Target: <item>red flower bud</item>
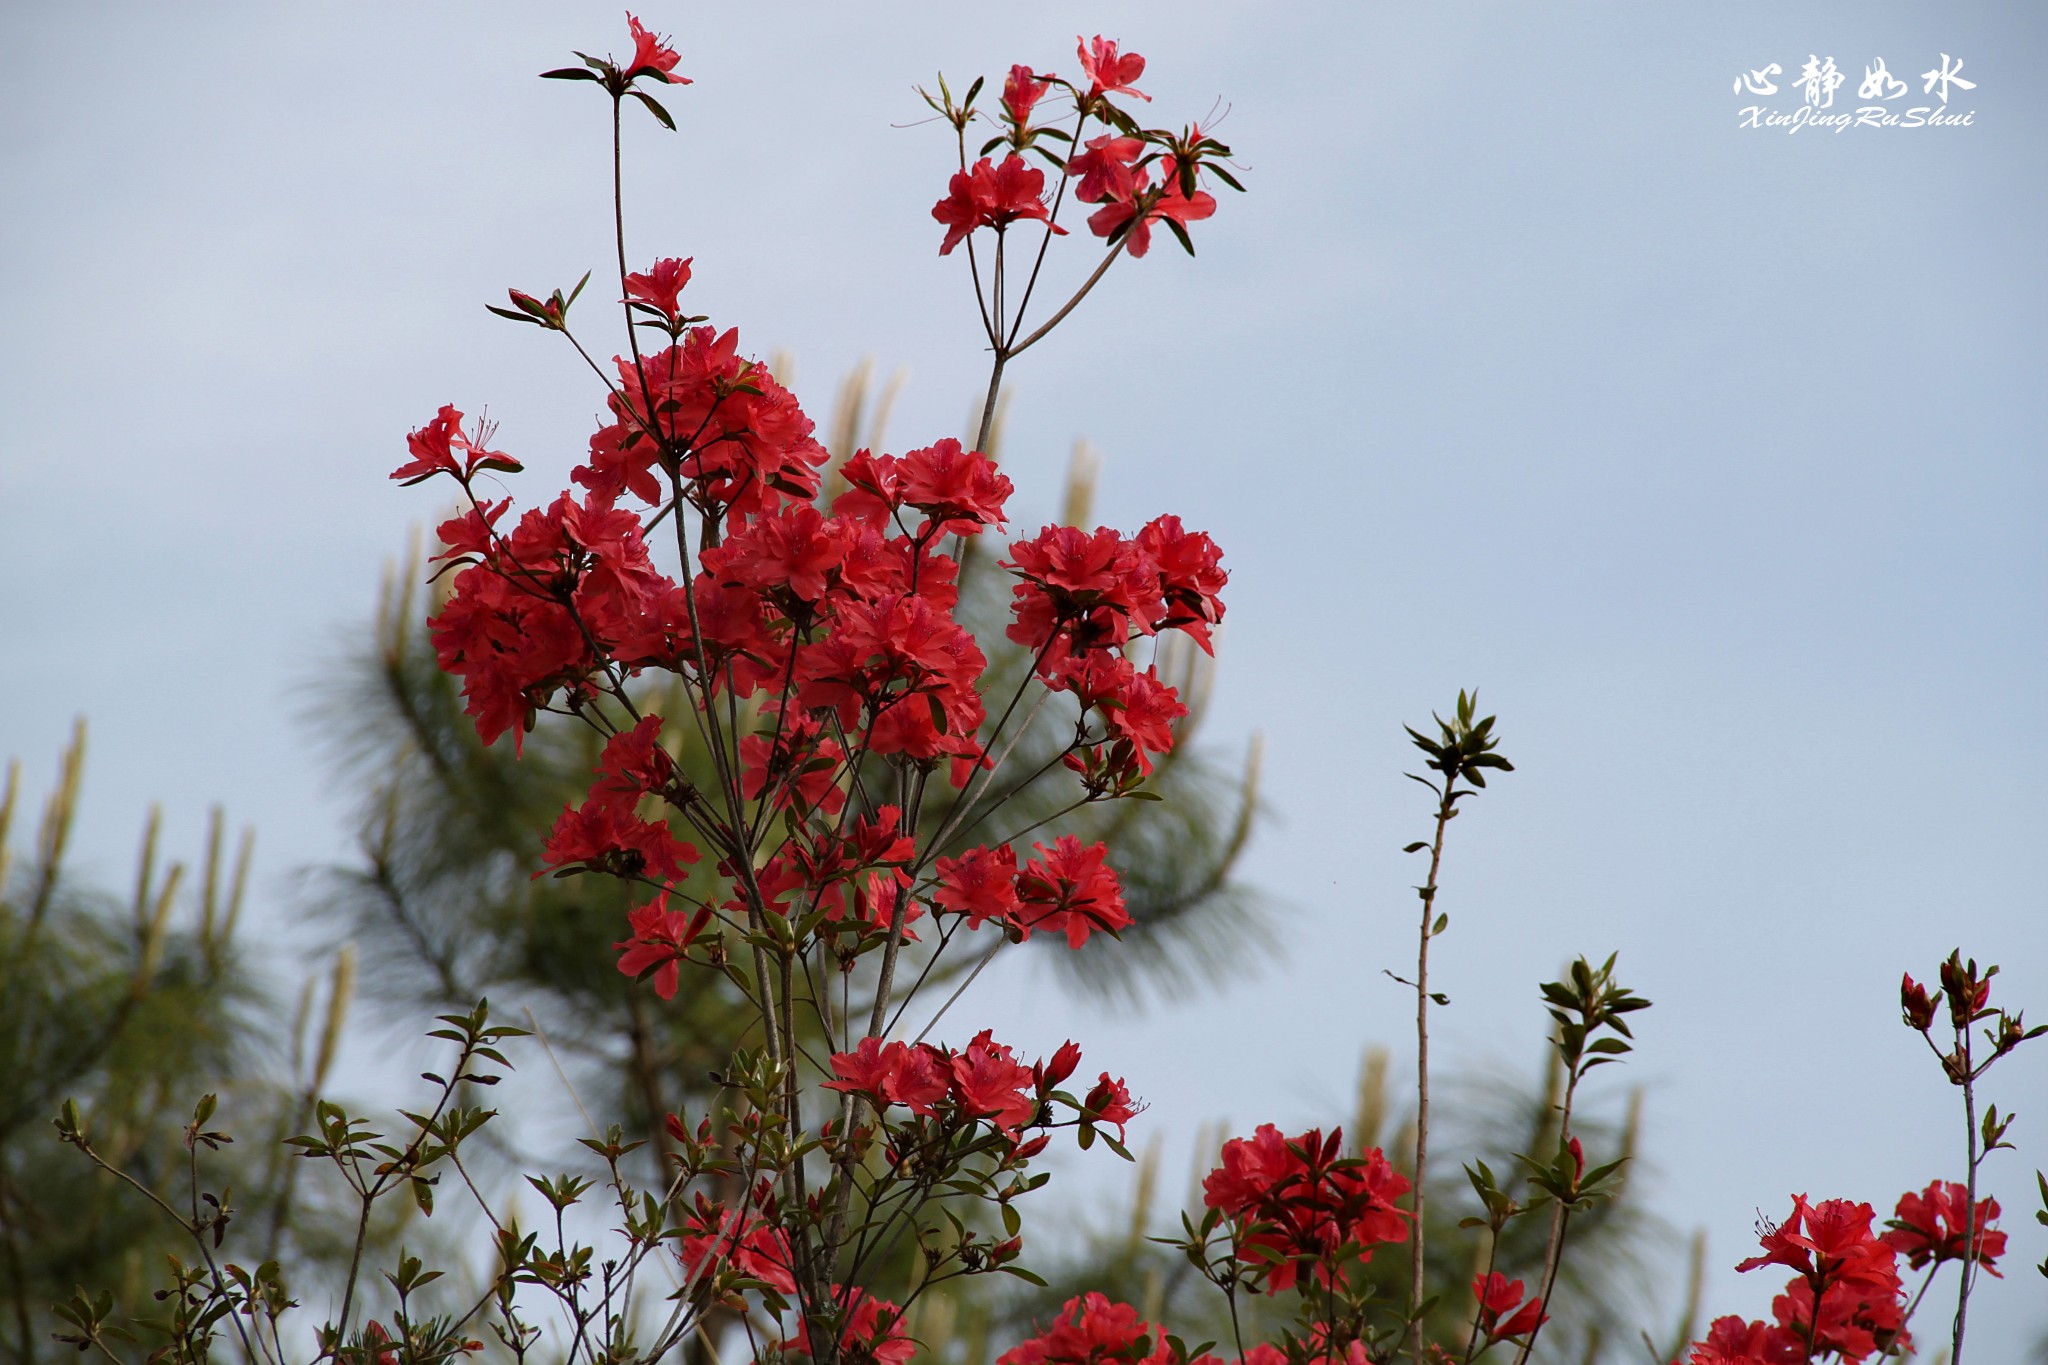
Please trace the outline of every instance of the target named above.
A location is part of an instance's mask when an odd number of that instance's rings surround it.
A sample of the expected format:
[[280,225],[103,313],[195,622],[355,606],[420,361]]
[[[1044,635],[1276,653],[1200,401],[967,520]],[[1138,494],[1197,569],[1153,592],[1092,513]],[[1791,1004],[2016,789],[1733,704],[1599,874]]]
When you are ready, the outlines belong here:
[[1902,976],[1901,999],[1904,1022],[1910,1027],[1924,1033],[1930,1029],[1935,1018],[1936,1006],[1926,989],[1912,978],[1909,973]]

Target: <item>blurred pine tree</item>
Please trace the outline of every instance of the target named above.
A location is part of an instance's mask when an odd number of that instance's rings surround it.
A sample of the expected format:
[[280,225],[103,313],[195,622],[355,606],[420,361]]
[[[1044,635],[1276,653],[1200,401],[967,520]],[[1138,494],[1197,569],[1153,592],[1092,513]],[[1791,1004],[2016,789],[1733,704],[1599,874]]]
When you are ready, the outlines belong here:
[[[49,1306],[81,1285],[110,1288],[131,1309],[141,1308],[162,1271],[165,1251],[190,1252],[189,1245],[156,1208],[61,1144],[51,1122],[64,1100],[75,1101],[98,1147],[115,1166],[148,1186],[176,1187],[184,1127],[201,1092],[218,1091],[222,1116],[244,1134],[284,1136],[296,1102],[278,1075],[277,1022],[237,942],[254,840],[246,831],[229,857],[221,811],[214,809],[195,884],[183,863],[160,863],[160,813],[152,810],[143,835],[134,889],[127,902],[79,882],[64,866],[85,763],[85,725],[79,722],[27,859],[15,862],[11,837],[20,801],[19,763],[10,764],[0,806],[0,1076],[0,1284],[0,1357],[21,1361],[58,1358]],[[278,1231],[289,1195],[289,1167],[275,1143],[258,1142],[223,1155],[238,1195],[238,1216]],[[340,1024],[339,1009],[331,1009],[321,1055],[306,1073],[307,1087],[318,1088]]]

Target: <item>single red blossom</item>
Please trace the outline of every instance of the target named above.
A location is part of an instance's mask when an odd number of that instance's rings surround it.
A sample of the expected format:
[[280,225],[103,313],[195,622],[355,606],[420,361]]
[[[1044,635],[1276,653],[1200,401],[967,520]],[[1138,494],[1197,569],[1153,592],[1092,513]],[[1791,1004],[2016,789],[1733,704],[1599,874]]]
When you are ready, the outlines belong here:
[[846,487],[833,502],[833,516],[885,529],[889,526],[891,514],[904,506],[899,458],[885,454],[877,455],[862,447],[840,464],[838,473]]
[[763,1206],[761,1211],[724,1208],[710,1201],[702,1192],[696,1193],[694,1206],[685,1217],[676,1253],[688,1277],[725,1268],[763,1283],[783,1294],[794,1294],[793,1255],[786,1236],[767,1213],[773,1206],[772,1188],[765,1185],[755,1193],[755,1202]]
[[466,485],[479,470],[486,468],[507,472],[519,472],[522,466],[508,455],[483,448],[488,435],[482,422],[475,436],[465,434],[460,427],[464,415],[451,405],[442,405],[433,421],[408,435],[407,445],[412,459],[392,472],[391,478],[409,486],[441,473],[450,473]]
[[1067,1040],[1055,1053],[1051,1059],[1042,1061],[1034,1068],[1037,1079],[1037,1087],[1041,1095],[1047,1094],[1075,1071],[1082,1056],[1081,1048],[1071,1040]]
[[1106,706],[1104,713],[1112,732],[1132,741],[1137,748],[1141,773],[1150,773],[1151,764],[1146,754],[1164,754],[1172,749],[1174,741],[1173,724],[1188,714],[1188,709],[1179,699],[1175,688],[1159,680],[1154,666],[1141,673],[1133,671],[1111,704]]
[[835,519],[829,519],[809,504],[794,504],[750,521],[722,544],[703,553],[704,566],[728,584],[751,588],[772,597],[784,590],[795,598],[814,605],[826,596],[833,574],[845,560],[852,538],[849,529]]
[[1087,1119],[1094,1124],[1115,1124],[1119,1142],[1125,1141],[1125,1125],[1144,1107],[1133,1101],[1122,1078],[1112,1079],[1108,1073],[1104,1072],[1082,1101],[1081,1109]]
[[1071,693],[1084,708],[1110,711],[1120,704],[1119,700],[1131,686],[1137,672],[1128,658],[1104,648],[1050,659],[1040,670],[1042,680],[1049,689]]
[[647,272],[626,274],[623,281],[626,294],[625,302],[642,305],[658,313],[672,325],[679,321],[678,295],[691,279],[693,258],[663,258],[655,261]]
[[623,77],[629,81],[644,74],[664,83],[683,85],[692,83],[691,79],[675,74],[674,69],[681,58],[667,43],[671,40],[656,35],[645,28],[637,18],[627,13],[629,28],[635,44],[634,54],[623,70]]
[[[862,1289],[834,1285],[831,1295],[844,1325],[841,1330],[841,1359],[852,1361],[872,1361],[877,1365],[906,1365],[916,1354],[916,1344],[901,1325],[902,1312],[894,1303],[875,1298]],[[796,1335],[783,1344],[785,1351],[810,1357],[809,1321],[800,1319]]]
[[1991,1226],[2002,1212],[1996,1199],[1987,1197],[1977,1203],[1973,1219],[1968,1213],[1968,1187],[1959,1182],[1934,1181],[1918,1194],[1909,1192],[1898,1200],[1896,1215],[1883,1239],[1905,1257],[1914,1271],[1933,1263],[1965,1260],[1966,1222],[1974,1226],[1970,1239],[1974,1244],[1978,1263],[1995,1276],[2002,1276],[1994,1264],[2006,1251],[2007,1234]]
[[1509,1281],[1500,1271],[1474,1277],[1472,1292],[1479,1305],[1479,1326],[1488,1342],[1522,1337],[1549,1319],[1540,1300],[1523,1301],[1525,1286],[1522,1280]]
[[1143,175],[1135,166],[1146,145],[1141,139],[1111,133],[1088,139],[1083,151],[1070,160],[1066,168],[1069,173],[1081,176],[1074,192],[1078,200],[1089,203],[1128,201],[1134,197],[1143,182]]
[[544,860],[549,867],[565,868],[586,867],[629,877],[651,875],[667,880],[681,876],[682,865],[699,861],[697,848],[673,836],[665,822],[642,820],[608,802],[593,799],[577,809],[565,806],[545,847]]
[[1061,835],[1052,847],[1033,844],[1040,856],[1027,863],[1018,876],[1017,888],[1021,904],[1015,918],[1021,940],[1027,940],[1033,931],[1064,932],[1070,947],[1079,949],[1095,931],[1115,933],[1133,923],[1122,898],[1116,873],[1106,865],[1107,846],[1101,842],[1084,847],[1075,835]]
[[1099,1292],[1092,1291],[1066,1302],[1050,1327],[999,1356],[996,1365],[1162,1365],[1171,1357],[1166,1332],[1142,1320],[1136,1307],[1110,1300]]
[[691,943],[701,934],[712,916],[712,907],[707,904],[693,914],[668,909],[668,892],[664,891],[646,905],[629,911],[632,936],[611,946],[622,954],[617,965],[621,973],[639,980],[652,971],[657,995],[664,1000],[672,999],[678,990],[679,965]]
[[1003,229],[1019,218],[1045,222],[1053,233],[1064,236],[1065,230],[1050,222],[1050,213],[1043,200],[1044,172],[1013,153],[996,167],[987,156],[950,178],[948,195],[934,206],[931,217],[949,228],[939,253],[946,256],[974,231],[984,226]]
[[1039,1107],[1033,1070],[1017,1062],[1008,1046],[993,1043],[991,1030],[984,1030],[973,1038],[967,1046],[949,1059],[952,1078],[951,1097],[964,1116],[987,1119],[1013,1140],[1019,1135],[1019,1129],[1037,1118]]
[[934,866],[939,886],[933,900],[940,908],[967,915],[970,930],[992,918],[1005,925],[1012,921],[1021,906],[1016,887],[1017,861],[1013,848],[1007,844],[996,848],[978,847],[956,858],[940,857]]
[[1003,524],[1005,503],[1013,490],[1012,482],[996,470],[995,463],[982,453],[965,451],[957,439],[943,438],[932,446],[905,453],[899,465],[902,502],[925,513],[937,534],[976,534],[983,526]]
[[1001,102],[1010,121],[1020,129],[1028,124],[1032,111],[1047,91],[1053,78],[1049,73],[1034,73],[1030,67],[1019,64],[1011,67],[1005,79]]
[[436,533],[444,551],[434,557],[438,561],[484,558],[495,548],[495,526],[511,505],[511,498],[505,498],[494,503],[487,501],[479,502],[438,525]]
[[1117,41],[1097,36],[1091,41],[1077,37],[1077,51],[1084,78],[1090,85],[1084,103],[1112,94],[1126,94],[1150,102],[1150,97],[1135,89],[1134,84],[1145,73],[1145,60],[1136,53],[1120,53]]
[[676,776],[675,762],[659,744],[663,721],[660,715],[649,713],[630,730],[620,731],[608,740],[597,764],[597,777],[588,799],[613,806],[622,812],[631,812],[644,795],[666,791]]

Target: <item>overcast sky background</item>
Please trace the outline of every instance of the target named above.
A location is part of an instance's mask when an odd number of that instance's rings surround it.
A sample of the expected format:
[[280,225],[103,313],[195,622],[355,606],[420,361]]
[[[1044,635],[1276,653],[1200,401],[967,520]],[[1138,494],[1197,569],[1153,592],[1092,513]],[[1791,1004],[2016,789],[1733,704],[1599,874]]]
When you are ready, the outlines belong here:
[[[1404,1045],[1411,1000],[1379,973],[1412,957],[1413,865],[1396,851],[1428,826],[1401,730],[1477,684],[1518,767],[1455,825],[1445,881],[1438,1066],[1534,1073],[1544,1024],[1533,985],[1572,954],[1619,951],[1625,980],[1656,1001],[1627,1072],[1598,1076],[1610,1095],[1643,1084],[1656,1208],[1711,1235],[1711,1312],[1765,1313],[1775,1282],[1729,1269],[1794,1191],[1890,1202],[1961,1163],[1955,1097],[1896,1015],[1900,970],[1925,976],[1953,945],[2003,964],[2002,990],[2048,1019],[2044,394],[2048,22],[2028,4],[1454,4],[647,5],[697,84],[669,95],[681,136],[639,121],[629,137],[631,256],[694,255],[696,309],[797,360],[796,389],[819,419],[858,358],[911,369],[889,447],[954,433],[985,378],[962,259],[936,257],[949,147],[910,87],[1023,62],[1069,71],[1075,32],[1114,34],[1147,57],[1151,113],[1172,124],[1223,105],[1249,190],[1199,227],[1192,262],[1163,237],[1016,369],[1008,458],[1024,523],[1052,515],[1070,442],[1087,435],[1108,458],[1096,515],[1126,528],[1167,510],[1216,535],[1233,573],[1219,689],[1205,735],[1228,758],[1263,727],[1271,810],[1245,868],[1281,905],[1285,961],[1219,995],[1115,1018],[1071,1005],[1029,961],[993,980],[977,1011],[1029,1052],[1074,1036],[1148,1098],[1181,1170],[1197,1123],[1342,1122],[1365,1044]],[[510,285],[541,292],[609,259],[602,99],[531,78],[576,48],[624,50],[612,3],[278,5],[13,4],[0,9],[0,580],[0,743],[39,800],[74,715],[93,723],[79,866],[122,884],[150,801],[191,850],[211,801],[259,827],[259,928],[289,932],[294,870],[345,854],[347,805],[320,761],[304,685],[370,615],[379,567],[439,503],[384,479],[439,403],[490,409],[540,501],[580,453],[598,398],[563,353],[481,311]],[[1982,1360],[2012,1360],[2045,1327],[2031,1169],[2048,1163],[2048,1043],[1994,1071],[1986,1094],[2021,1120],[1986,1181],[2005,1204],[2013,1270],[1972,1308]],[[1911,89],[1944,52],[1964,60],[1972,127],[1797,132],[1739,127],[1742,106],[1797,107],[1792,80],[1810,53],[1839,63],[1838,112],[1879,56]],[[1732,94],[1739,72],[1779,62],[1777,96]]]

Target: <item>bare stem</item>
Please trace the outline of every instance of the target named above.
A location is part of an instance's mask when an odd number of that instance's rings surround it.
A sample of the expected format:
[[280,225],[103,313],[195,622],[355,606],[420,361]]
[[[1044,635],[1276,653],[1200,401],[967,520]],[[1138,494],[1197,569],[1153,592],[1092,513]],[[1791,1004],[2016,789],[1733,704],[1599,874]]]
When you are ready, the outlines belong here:
[[1428,949],[1431,942],[1445,830],[1455,811],[1455,776],[1448,776],[1441,791],[1427,879],[1419,894],[1422,901],[1415,986],[1417,1002],[1417,1060],[1418,1094],[1413,1169],[1413,1233],[1407,1331],[1413,1333],[1411,1348],[1414,1365],[1422,1365],[1426,1334],[1417,1320],[1425,1287],[1425,1216],[1430,1094],[1429,1078],[1428,989]]

